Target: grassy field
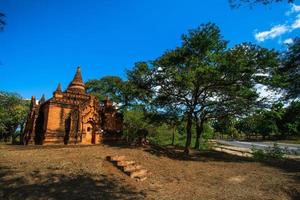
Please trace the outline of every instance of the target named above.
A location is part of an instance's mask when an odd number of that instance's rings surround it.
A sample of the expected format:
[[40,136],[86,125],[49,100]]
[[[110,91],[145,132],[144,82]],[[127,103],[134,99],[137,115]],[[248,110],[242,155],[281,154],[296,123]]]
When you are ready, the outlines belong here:
[[[192,152],[191,157],[185,157],[180,149],[169,148],[165,149],[155,147],[135,148],[120,145],[116,146],[105,145],[83,146],[24,146],[0,145],[0,199],[198,199],[279,199],[300,199],[300,162],[289,160],[271,163],[262,163],[256,162],[249,158],[243,158],[213,151],[201,152]],[[136,182],[124,174],[105,159],[108,155],[124,155],[140,163],[153,174],[143,182]]]

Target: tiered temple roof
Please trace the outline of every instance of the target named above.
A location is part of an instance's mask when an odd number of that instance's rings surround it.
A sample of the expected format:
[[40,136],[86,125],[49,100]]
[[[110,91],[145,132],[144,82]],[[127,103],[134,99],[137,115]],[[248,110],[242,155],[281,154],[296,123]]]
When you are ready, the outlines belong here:
[[76,73],[72,81],[69,85],[67,89],[68,92],[79,93],[85,93],[85,85],[82,79],[81,70],[79,66],[78,67]]

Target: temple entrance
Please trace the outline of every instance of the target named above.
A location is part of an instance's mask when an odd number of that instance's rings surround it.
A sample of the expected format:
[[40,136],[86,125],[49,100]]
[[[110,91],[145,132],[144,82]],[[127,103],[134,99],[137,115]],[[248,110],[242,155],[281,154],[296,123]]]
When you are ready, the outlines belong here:
[[83,126],[85,126],[84,131],[85,129],[85,136],[84,143],[89,144],[95,144],[95,134],[94,127],[92,122],[88,122],[88,123]]
[[69,143],[70,135],[70,130],[71,118],[69,117],[67,117],[65,121],[65,133],[64,140],[64,144],[68,144]]

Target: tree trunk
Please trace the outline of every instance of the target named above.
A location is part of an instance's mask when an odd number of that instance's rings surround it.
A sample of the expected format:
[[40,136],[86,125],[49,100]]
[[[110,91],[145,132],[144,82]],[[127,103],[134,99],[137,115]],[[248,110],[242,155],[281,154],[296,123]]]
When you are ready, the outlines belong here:
[[9,138],[12,134],[11,133],[7,133],[4,137],[4,141],[6,144],[9,140]]
[[196,126],[196,137],[195,144],[194,148],[197,149],[199,149],[200,143],[200,133],[201,135],[200,131],[201,133],[199,124],[197,121]]
[[192,114],[190,113],[188,113],[187,118],[186,133],[186,141],[184,153],[188,155],[189,153],[189,149],[191,142],[191,138],[192,132],[191,127],[192,129]]
[[197,121],[196,126],[196,138],[195,145],[195,149],[199,149],[200,145],[200,138],[202,134],[203,130],[204,120],[201,120],[199,124],[199,121]]
[[24,129],[25,123],[21,123],[20,126],[20,139],[19,143],[21,144],[25,143],[23,142],[24,134]]

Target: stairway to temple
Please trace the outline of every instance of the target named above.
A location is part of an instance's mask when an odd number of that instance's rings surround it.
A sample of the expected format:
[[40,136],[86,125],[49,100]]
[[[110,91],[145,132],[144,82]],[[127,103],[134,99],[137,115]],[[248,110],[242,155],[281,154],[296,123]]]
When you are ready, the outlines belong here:
[[132,178],[137,180],[138,181],[143,181],[147,179],[150,174],[150,172],[134,161],[130,160],[129,160],[124,156],[117,155],[115,156],[108,156],[107,159],[109,161],[115,165],[117,167],[123,172]]

